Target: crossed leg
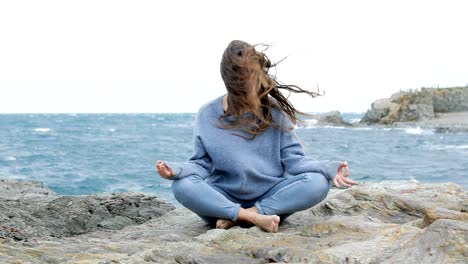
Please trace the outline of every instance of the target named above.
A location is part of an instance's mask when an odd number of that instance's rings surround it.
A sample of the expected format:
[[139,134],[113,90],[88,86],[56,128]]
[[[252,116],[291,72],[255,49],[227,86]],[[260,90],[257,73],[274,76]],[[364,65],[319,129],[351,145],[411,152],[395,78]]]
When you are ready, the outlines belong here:
[[189,176],[173,182],[172,187],[175,198],[183,205],[198,215],[208,223],[213,224],[213,218],[217,228],[222,228],[227,229],[237,224],[237,221],[244,221],[253,224],[262,229],[268,232],[277,232],[280,221],[279,214],[284,218],[295,212],[309,208],[315,205],[325,198],[329,190],[330,186],[328,181],[323,175],[316,173],[306,173],[289,178],[279,183],[254,203],[255,205],[246,209],[241,207],[240,203],[228,195],[210,185],[198,176]]
[[[224,229],[228,229],[238,224],[238,222],[233,221],[229,219],[218,219],[216,222],[216,228]],[[254,206],[251,207],[243,210],[253,212],[258,214],[259,213],[257,208]]]

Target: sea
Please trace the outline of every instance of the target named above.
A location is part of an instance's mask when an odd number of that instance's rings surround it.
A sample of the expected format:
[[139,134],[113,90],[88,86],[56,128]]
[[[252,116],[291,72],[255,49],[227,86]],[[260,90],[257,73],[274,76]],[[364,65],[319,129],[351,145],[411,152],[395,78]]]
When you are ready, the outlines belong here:
[[[57,193],[64,195],[82,195],[104,193],[134,191],[158,196],[172,203],[177,204],[171,192],[171,181],[162,178],[156,173],[155,166],[156,160],[175,161],[185,161],[192,153],[192,136],[195,114],[0,114],[0,179],[29,180],[41,182]],[[314,158],[348,161],[350,169],[350,178],[359,182],[408,182],[435,183],[452,182],[468,188],[468,133],[437,133],[432,130],[418,127],[406,128],[356,127],[317,126],[314,119],[305,119],[302,125],[295,128],[303,143],[306,154]],[[364,115],[360,113],[343,113],[344,119],[355,124]]]

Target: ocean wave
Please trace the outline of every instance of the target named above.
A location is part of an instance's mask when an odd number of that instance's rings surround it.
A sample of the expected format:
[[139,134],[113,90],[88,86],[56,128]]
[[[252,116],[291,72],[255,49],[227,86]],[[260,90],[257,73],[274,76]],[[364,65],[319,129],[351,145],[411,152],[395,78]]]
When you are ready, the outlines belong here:
[[424,128],[418,127],[379,127],[381,128],[376,128],[378,129],[386,131],[396,131],[403,132],[407,134],[413,134],[417,135],[421,134],[428,135],[435,134],[435,129]]
[[10,157],[5,157],[4,160],[7,161],[16,161],[17,160],[16,157],[12,156],[8,156]]
[[354,124],[359,123],[361,119],[362,118],[353,118],[351,119],[347,122]]
[[300,126],[296,125],[295,128],[296,129],[329,129],[347,129],[348,127],[339,126],[325,125],[316,125]]
[[351,129],[355,130],[359,130],[357,131],[361,130],[363,131],[376,130],[376,128],[370,127],[355,127]]
[[317,124],[318,122],[318,120],[316,119],[305,119],[307,120],[303,120],[302,123],[305,124],[303,125],[307,127],[308,126],[312,126]]
[[52,130],[49,128],[34,128],[33,130],[36,132],[47,133],[45,132],[49,132]]
[[468,150],[468,145],[431,145],[430,144],[429,149],[434,150],[452,150],[450,149],[457,150]]
[[174,124],[169,124],[165,125],[166,127],[181,128],[193,128],[194,124],[195,123],[178,123]]
[[336,126],[326,125],[327,126],[322,126],[322,128],[335,129],[341,129],[339,130],[343,129],[346,129],[347,127],[340,126]]
[[402,129],[405,133],[415,135],[423,135],[434,134],[434,130],[422,129],[419,127],[412,127],[410,128],[404,128]]

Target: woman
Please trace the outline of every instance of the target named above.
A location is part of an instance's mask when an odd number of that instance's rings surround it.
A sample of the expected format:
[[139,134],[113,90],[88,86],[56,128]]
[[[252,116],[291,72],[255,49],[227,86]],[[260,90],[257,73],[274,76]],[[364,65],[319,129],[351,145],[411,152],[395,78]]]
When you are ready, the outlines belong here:
[[194,130],[194,153],[187,162],[177,163],[168,163],[158,160],[156,165],[158,173],[164,178],[174,180],[172,187],[175,198],[184,206],[200,216],[204,221],[218,228],[229,228],[240,222],[249,222],[268,232],[277,232],[280,221],[297,211],[305,210],[317,204],[326,197],[332,180],[337,187],[344,186],[349,187],[358,183],[348,178],[349,170],[346,162],[318,161],[306,156],[294,131],[297,113],[302,114],[281,93],[279,89],[308,94],[315,97],[316,93],[310,92],[293,85],[282,85],[272,76],[268,74],[268,69],[274,67],[264,53],[257,51],[254,46],[242,41],[235,40],[231,42],[224,52],[221,63],[221,75],[228,93],[209,102],[199,109]]

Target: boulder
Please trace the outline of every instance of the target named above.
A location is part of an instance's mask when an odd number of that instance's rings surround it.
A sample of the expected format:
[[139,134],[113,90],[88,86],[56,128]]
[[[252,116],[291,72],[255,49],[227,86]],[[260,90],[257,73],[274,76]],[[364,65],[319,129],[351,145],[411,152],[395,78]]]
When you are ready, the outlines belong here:
[[323,113],[318,116],[318,124],[321,125],[325,125],[344,126],[352,126],[352,124],[344,120],[340,112],[338,111],[330,111],[332,112]]
[[363,118],[361,119],[361,123],[371,124],[376,123],[387,124],[395,122],[395,119],[399,119],[400,104],[396,103],[391,99],[396,95],[393,95],[392,98],[386,98],[377,100],[371,105],[371,109],[367,111]]
[[369,124],[375,124],[380,122],[380,120],[387,116],[389,112],[389,109],[369,109],[360,121],[360,123]]

